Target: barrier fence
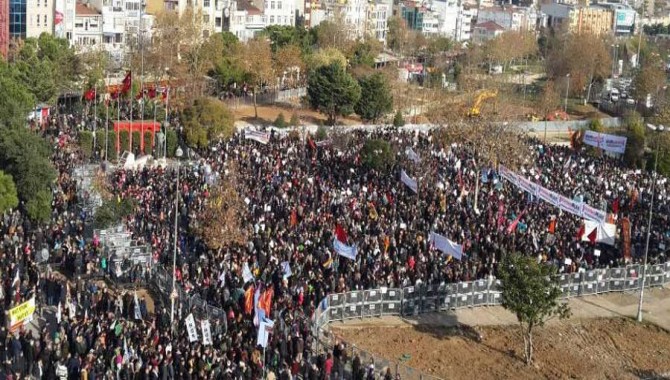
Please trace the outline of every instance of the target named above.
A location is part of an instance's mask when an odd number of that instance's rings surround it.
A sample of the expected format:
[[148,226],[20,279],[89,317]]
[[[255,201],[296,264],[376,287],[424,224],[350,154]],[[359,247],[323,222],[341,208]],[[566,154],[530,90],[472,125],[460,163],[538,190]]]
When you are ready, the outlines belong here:
[[[386,288],[330,294],[321,302],[313,317],[313,332],[318,349],[326,351],[333,349],[334,338],[326,326],[331,322],[385,316],[396,316],[407,317],[425,313],[486,306],[500,306],[502,296],[499,279],[491,278],[474,281],[435,285],[422,285],[403,288]],[[614,292],[639,292],[643,265],[635,264],[620,268],[600,269],[577,273],[555,275],[555,280],[562,293],[561,299]],[[399,374],[402,380],[421,379],[439,379],[411,368],[398,361],[389,360],[353,347],[349,347],[353,355],[358,352],[364,365],[374,364],[377,374],[389,367],[393,375]],[[645,288],[660,287],[670,283],[670,261],[663,264],[647,265]],[[369,362],[363,362],[364,356]]]

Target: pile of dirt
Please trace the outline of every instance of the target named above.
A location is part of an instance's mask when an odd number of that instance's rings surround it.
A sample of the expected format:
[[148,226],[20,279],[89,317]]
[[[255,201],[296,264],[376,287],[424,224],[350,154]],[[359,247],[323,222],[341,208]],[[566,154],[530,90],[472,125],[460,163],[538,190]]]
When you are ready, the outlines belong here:
[[537,329],[535,336],[535,364],[527,367],[521,358],[523,354],[522,339],[517,326],[478,327],[473,329],[480,334],[464,334],[462,329],[405,324],[398,326],[360,326],[352,325],[332,326],[335,335],[360,348],[397,362],[402,358],[405,365],[445,379],[536,379],[540,378],[561,379],[565,378],[584,379],[622,379],[659,378],[670,375],[670,333],[654,325],[637,323],[627,318],[611,318],[607,319],[570,320]]

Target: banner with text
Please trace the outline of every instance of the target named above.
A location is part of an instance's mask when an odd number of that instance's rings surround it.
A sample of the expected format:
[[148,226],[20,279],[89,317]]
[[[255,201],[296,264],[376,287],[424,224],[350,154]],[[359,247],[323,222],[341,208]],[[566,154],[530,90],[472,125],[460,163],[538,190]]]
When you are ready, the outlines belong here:
[[626,137],[607,134],[589,130],[585,132],[583,142],[588,145],[596,147],[614,153],[623,154],[625,151],[627,141]]

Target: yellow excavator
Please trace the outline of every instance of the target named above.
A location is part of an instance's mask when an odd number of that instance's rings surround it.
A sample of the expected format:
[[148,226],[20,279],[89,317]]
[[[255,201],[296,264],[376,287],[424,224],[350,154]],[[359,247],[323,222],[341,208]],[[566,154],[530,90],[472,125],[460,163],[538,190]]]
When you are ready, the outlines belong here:
[[479,92],[475,98],[473,105],[467,112],[467,117],[479,117],[481,113],[481,109],[482,103],[486,100],[497,97],[498,91],[494,89],[495,90],[483,90]]

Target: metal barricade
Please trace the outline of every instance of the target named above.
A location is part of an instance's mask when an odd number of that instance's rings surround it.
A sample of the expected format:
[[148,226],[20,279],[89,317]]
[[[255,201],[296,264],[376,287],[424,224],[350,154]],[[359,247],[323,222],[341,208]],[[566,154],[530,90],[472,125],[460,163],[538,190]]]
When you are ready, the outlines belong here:
[[419,288],[411,286],[411,287],[403,288],[402,305],[402,315],[407,316],[418,315],[420,303],[419,304],[420,299]]
[[440,306],[440,301],[438,295],[439,285],[429,285],[424,288],[425,289],[422,296],[421,305],[421,312],[425,313],[438,311]]
[[648,273],[646,286],[652,287],[656,287],[663,286],[665,282],[664,266],[659,264],[660,265],[654,265],[649,267],[647,274]]
[[382,315],[398,315],[401,313],[402,297],[402,290],[394,288],[388,289],[384,288],[380,290],[382,294],[383,299],[382,310]]
[[382,296],[379,290],[369,290],[363,292],[363,298],[362,317],[368,317],[381,316],[382,312],[382,307],[381,302]]
[[639,290],[640,286],[640,280],[637,278],[632,278],[634,279],[629,279],[625,280],[624,286],[624,290],[629,291],[635,291]]
[[597,282],[593,281],[595,282],[583,282],[578,286],[579,288],[578,292],[580,296],[583,295],[589,295],[596,294],[597,290]]
[[343,319],[361,318],[362,315],[363,305],[363,296],[362,292],[358,291],[354,291],[345,293],[345,302],[343,306]]

